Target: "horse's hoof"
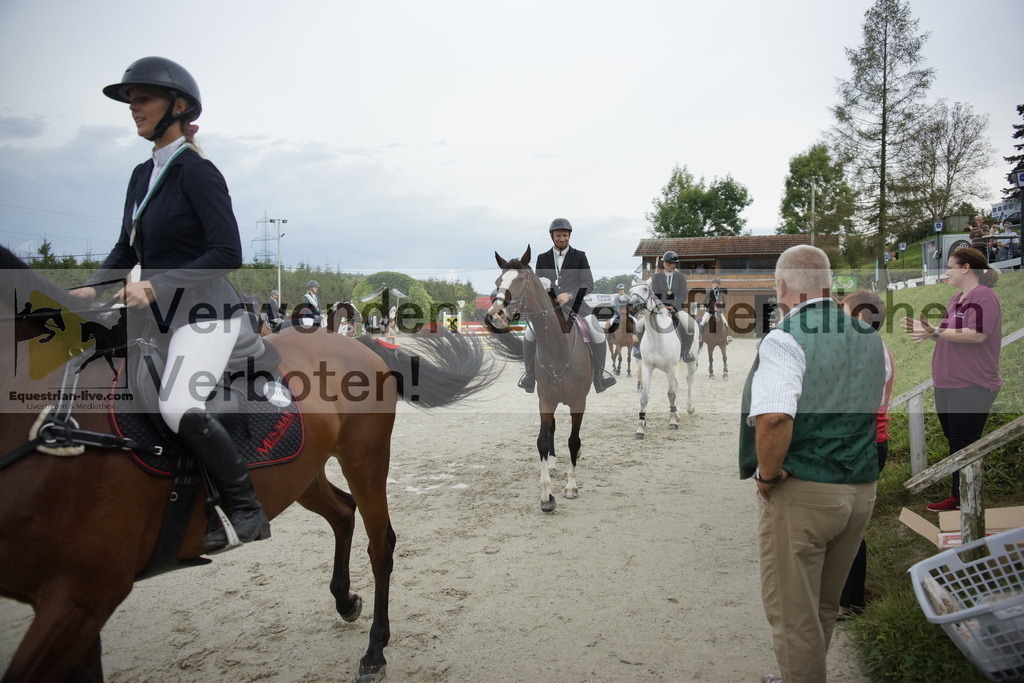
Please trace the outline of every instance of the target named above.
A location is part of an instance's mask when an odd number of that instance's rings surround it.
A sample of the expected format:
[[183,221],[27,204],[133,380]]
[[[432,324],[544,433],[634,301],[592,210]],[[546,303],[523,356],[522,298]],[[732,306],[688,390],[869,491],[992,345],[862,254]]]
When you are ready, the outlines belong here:
[[358,679],[357,678],[358,683],[372,683],[386,680],[386,665],[382,665],[377,670],[364,670],[363,666],[360,667],[360,671]]
[[687,409],[687,413],[691,415],[695,412],[695,408],[693,407],[688,407]]
[[577,488],[566,488],[563,495],[567,499],[573,499],[578,498],[579,494]]
[[635,440],[643,440],[645,437],[646,436],[642,433],[636,433],[635,436]]
[[549,495],[549,499],[546,501],[541,503],[541,508],[543,512],[553,512],[556,508],[556,501],[553,495]]
[[346,613],[341,614],[342,619],[347,622],[355,622],[361,614],[363,602],[360,596],[354,595],[353,607]]
[[671,423],[668,425],[668,429],[673,430],[679,429],[678,428],[678,424],[674,423]]
[[627,377],[632,377],[632,375],[630,371],[627,371]]

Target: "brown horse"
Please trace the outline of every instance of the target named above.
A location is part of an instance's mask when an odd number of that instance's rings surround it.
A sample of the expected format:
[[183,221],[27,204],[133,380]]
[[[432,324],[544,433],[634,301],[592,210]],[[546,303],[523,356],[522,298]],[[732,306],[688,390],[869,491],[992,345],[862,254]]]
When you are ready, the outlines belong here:
[[553,303],[546,289],[529,265],[531,251],[529,245],[521,258],[506,261],[495,251],[495,258],[502,272],[496,282],[496,296],[484,319],[494,335],[496,351],[508,358],[523,360],[522,340],[510,333],[509,324],[518,318],[526,319],[533,330],[537,343],[536,365],[537,389],[541,422],[537,443],[541,466],[541,509],[546,512],[553,512],[557,504],[551,492],[550,466],[554,458],[555,410],[559,404],[567,404],[571,417],[571,431],[568,441],[571,463],[564,498],[577,498],[576,467],[581,445],[579,433],[593,376],[590,353],[577,324]]
[[713,352],[715,348],[720,349],[722,360],[722,379],[728,379],[727,353],[727,345],[729,341],[729,332],[723,311],[719,309],[708,320],[701,330],[701,345],[707,344],[708,356],[709,378],[714,378],[713,361]]
[[614,324],[610,323],[606,329],[606,334],[612,369],[615,375],[621,375],[622,352],[625,351],[627,363],[627,377],[631,377],[632,351],[634,329],[633,318],[629,315],[626,304],[618,308],[618,318]]
[[[27,443],[37,408],[26,403],[16,405],[12,392],[31,397],[51,391],[61,372],[34,381],[12,363],[14,344],[8,341],[0,345],[3,428],[0,432],[0,461],[9,460],[0,476],[0,596],[31,604],[36,614],[4,674],[3,681],[102,680],[100,631],[152,557],[173,482],[146,474],[119,450],[87,446],[78,457],[60,457],[34,452],[10,460]],[[371,680],[384,676],[386,662],[383,651],[389,640],[388,597],[396,538],[389,516],[386,489],[397,398],[426,408],[450,404],[494,381],[497,372],[482,348],[468,336],[440,334],[416,340],[425,352],[422,358],[366,340],[350,339],[323,329],[292,328],[272,337],[282,356],[281,367],[303,414],[303,443],[297,458],[285,463],[252,470],[252,480],[265,511],[271,519],[295,502],[325,518],[335,532],[334,569],[329,586],[341,618],[351,622],[359,616],[363,600],[350,591],[349,560],[357,507],[363,519],[374,580],[374,609],[368,649],[359,664],[359,677]],[[5,250],[0,250],[0,340],[14,340],[16,311],[11,303],[34,289],[70,308],[69,297]],[[199,491],[177,558],[186,561],[201,557],[208,520]],[[82,429],[111,434],[106,410],[90,411],[76,402],[73,415]],[[110,387],[111,374],[107,365],[93,363],[78,376],[82,387]],[[331,485],[324,470],[329,457],[337,458],[351,493]],[[68,358],[77,353],[80,342],[70,334],[53,339],[46,346],[65,343]]]

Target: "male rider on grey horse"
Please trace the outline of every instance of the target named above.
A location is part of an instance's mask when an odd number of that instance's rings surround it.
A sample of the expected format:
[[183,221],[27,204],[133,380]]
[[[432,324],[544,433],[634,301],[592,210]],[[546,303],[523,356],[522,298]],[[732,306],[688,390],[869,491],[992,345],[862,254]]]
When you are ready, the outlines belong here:
[[[651,282],[651,290],[655,297],[667,308],[672,312],[676,329],[681,341],[681,359],[688,364],[696,361],[689,348],[693,342],[693,334],[688,331],[686,320],[689,316],[686,311],[688,299],[688,289],[686,280],[684,275],[676,270],[678,255],[673,251],[667,251],[662,257],[663,270],[652,277]],[[642,336],[642,331],[637,336]]]

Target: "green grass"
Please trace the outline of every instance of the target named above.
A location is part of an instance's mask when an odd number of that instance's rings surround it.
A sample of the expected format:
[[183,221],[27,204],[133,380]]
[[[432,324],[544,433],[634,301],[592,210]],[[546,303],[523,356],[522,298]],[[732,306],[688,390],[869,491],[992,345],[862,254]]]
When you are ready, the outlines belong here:
[[[879,483],[876,507],[868,532],[868,606],[863,616],[851,623],[849,630],[859,648],[869,677],[878,681],[911,681],[934,680],[985,681],[938,625],[928,623],[915,599],[907,570],[913,564],[938,552],[935,546],[897,521],[901,508],[908,507],[925,516],[935,516],[922,508],[925,503],[948,496],[948,479],[914,496],[902,486],[911,476],[906,411],[900,407],[892,412],[890,424],[890,457]],[[890,292],[890,314],[882,335],[896,362],[894,397],[930,378],[931,341],[913,345],[898,324],[910,307],[915,317],[931,303],[943,307],[955,291],[947,284]],[[1017,441],[986,456],[983,500],[986,508],[1024,504],[1024,443]],[[1002,350],[1001,371],[1004,384],[985,429],[990,432],[1024,413],[1024,340]],[[995,290],[1001,299],[1004,336],[1024,327],[1024,276],[1019,272],[1003,274]],[[949,454],[937,420],[930,391],[925,393],[926,439],[929,465],[938,462]]]

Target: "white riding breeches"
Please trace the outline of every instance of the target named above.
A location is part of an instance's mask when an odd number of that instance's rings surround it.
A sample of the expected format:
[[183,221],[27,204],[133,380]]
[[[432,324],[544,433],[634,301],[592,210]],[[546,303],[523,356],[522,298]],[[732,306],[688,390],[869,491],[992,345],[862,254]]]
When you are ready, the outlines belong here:
[[174,331],[169,344],[166,365],[161,378],[162,389],[159,407],[163,420],[173,432],[178,433],[181,419],[189,409],[204,409],[206,400],[222,377],[244,320],[236,319],[204,321],[181,327]]
[[[593,313],[584,317],[584,321],[587,323],[590,333],[592,343],[605,343],[606,339],[605,332],[601,324]],[[535,341],[535,336],[532,328],[532,324],[528,323],[525,332],[525,339],[531,342]]]
[[[704,326],[709,320],[711,316],[710,312],[706,311],[705,310],[699,322],[699,326]],[[727,329],[729,329],[727,321],[724,315],[723,317],[722,315],[721,320]]]

